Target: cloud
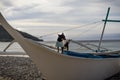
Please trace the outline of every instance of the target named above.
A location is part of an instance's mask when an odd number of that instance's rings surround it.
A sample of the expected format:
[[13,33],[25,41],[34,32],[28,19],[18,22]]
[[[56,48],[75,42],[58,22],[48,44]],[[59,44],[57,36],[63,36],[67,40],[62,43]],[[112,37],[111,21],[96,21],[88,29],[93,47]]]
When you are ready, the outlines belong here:
[[[120,4],[119,6],[120,0],[28,0],[1,0],[0,3],[0,10],[9,22],[16,28],[23,30],[31,29],[40,26],[42,29],[42,30],[39,28],[38,32],[32,31],[38,34],[40,30],[43,35],[44,33],[45,31],[44,30],[46,30],[46,34],[52,32],[50,32],[51,28],[57,31],[61,31],[68,28],[79,26],[83,24],[87,24],[87,23],[99,21],[105,18],[107,10],[107,9],[109,6],[111,7],[109,19],[116,19],[120,20],[120,9],[119,11]],[[119,32],[119,28],[111,28],[105,31],[108,33],[109,33]],[[68,32],[68,34],[74,36],[78,33],[78,35],[80,31],[76,31],[78,30],[72,32]],[[113,25],[109,25],[110,27],[114,26],[118,26],[120,24],[117,24],[117,25],[113,23]],[[44,29],[43,28],[44,27],[49,29]],[[29,27],[29,28],[27,27],[28,25]],[[111,30],[112,29],[112,31],[108,31]],[[96,34],[96,32],[93,33]]]
[[[91,16],[96,19],[98,15],[99,16],[102,16],[106,14],[105,13],[107,9],[108,8],[104,9],[102,8],[108,5],[105,5],[105,4],[107,1],[106,2],[102,0],[103,1],[97,0],[92,0],[94,1],[88,0],[83,1],[79,0],[28,0],[30,1],[26,0],[15,0],[17,1],[12,0],[8,0],[12,5],[4,11],[5,15],[9,16],[8,17],[8,19],[21,19],[28,18],[26,19],[36,18],[44,20],[42,21],[57,22],[61,22],[74,23],[78,23],[82,21],[87,20],[89,21]],[[103,17],[99,18],[101,19]]]
[[0,3],[0,4],[4,6],[4,7],[7,6],[7,7],[12,6],[12,3],[8,0],[1,0]]

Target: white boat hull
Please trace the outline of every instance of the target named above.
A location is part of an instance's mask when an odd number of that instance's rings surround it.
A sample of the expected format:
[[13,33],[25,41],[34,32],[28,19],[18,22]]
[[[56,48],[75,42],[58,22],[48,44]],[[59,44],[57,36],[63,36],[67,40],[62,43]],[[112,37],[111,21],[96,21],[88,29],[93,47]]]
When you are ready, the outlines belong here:
[[39,45],[27,39],[26,39],[20,34],[9,25],[0,13],[0,22],[1,24],[15,40],[16,41],[18,42],[25,51],[31,58],[38,67],[42,73],[44,78],[47,80],[104,80],[106,78],[111,76],[116,73],[120,70],[118,60],[118,58],[113,58],[109,59],[103,58],[105,59],[97,59],[85,58],[81,58],[69,56],[62,54],[60,54],[54,51],[52,51],[46,48],[41,45]]

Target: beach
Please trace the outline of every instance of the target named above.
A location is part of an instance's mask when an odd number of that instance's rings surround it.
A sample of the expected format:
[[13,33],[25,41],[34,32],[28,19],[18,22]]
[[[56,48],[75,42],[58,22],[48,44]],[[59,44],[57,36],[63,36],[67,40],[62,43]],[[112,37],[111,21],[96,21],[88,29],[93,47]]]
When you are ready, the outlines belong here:
[[20,57],[6,56],[0,56],[0,80],[43,80],[41,79],[41,75],[40,71],[32,61],[29,57]]

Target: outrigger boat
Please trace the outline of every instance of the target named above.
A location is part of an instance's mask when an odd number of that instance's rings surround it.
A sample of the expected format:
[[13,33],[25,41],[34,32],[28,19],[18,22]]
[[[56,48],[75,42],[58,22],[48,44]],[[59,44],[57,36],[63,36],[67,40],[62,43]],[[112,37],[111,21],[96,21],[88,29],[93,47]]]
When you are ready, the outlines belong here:
[[[32,41],[25,38],[18,32],[8,24],[8,23],[2,15],[0,12],[0,22],[4,29],[13,37],[15,41],[19,43],[20,45],[31,58],[33,61],[35,63],[42,73],[42,77],[46,80],[103,80],[115,74],[120,70],[119,60],[120,55],[120,51],[114,52],[100,52],[100,48],[99,50],[98,48],[99,52],[98,54],[104,54],[102,55],[98,55],[89,53],[83,54],[78,53],[70,51],[65,51],[64,54],[57,53],[56,51],[51,50],[47,48],[41,44],[40,45]],[[105,22],[107,20],[106,18]],[[109,53],[109,57],[108,55]]]

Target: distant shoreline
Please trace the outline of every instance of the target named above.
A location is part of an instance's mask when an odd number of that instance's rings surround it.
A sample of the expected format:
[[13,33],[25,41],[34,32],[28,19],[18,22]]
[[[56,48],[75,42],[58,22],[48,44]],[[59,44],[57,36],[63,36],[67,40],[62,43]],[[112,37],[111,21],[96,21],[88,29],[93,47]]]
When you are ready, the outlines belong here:
[[[76,40],[74,41],[83,42],[99,42],[99,40]],[[102,42],[120,42],[120,40],[102,40]],[[45,42],[57,42],[55,41],[42,41]]]
[[[77,40],[75,41],[84,42],[99,42],[99,40]],[[120,40],[102,40],[102,42],[120,42]]]

